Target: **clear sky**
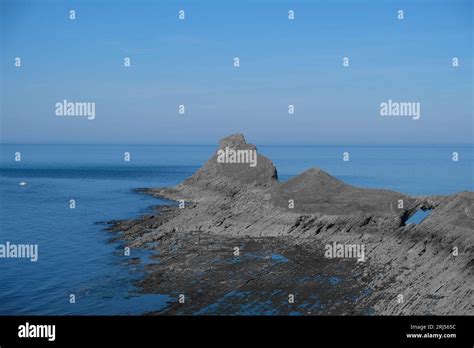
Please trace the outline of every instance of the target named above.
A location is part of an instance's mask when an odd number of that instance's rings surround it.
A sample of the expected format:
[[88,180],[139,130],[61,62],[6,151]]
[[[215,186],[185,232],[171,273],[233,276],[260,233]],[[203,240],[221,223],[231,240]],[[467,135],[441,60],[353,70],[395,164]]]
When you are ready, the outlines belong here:
[[[172,1],[115,0],[103,1],[1,0],[1,52],[2,74],[1,143],[67,143],[214,144],[222,137],[240,131],[255,144],[432,144],[473,143],[472,34],[473,5],[471,0],[343,1],[332,0],[306,1],[212,1],[208,0]],[[65,99],[75,102],[96,102],[96,119],[59,117],[55,116],[55,104]],[[388,100],[421,103],[421,119],[380,116],[380,103]],[[178,115],[179,104],[185,104],[186,115]],[[295,115],[288,115],[288,104],[295,104]],[[124,57],[131,57],[131,67],[123,67]],[[179,9],[185,10],[186,20],[178,20]],[[233,57],[240,57],[240,68],[233,67]],[[76,10],[76,20],[69,20],[70,9]],[[295,20],[288,20],[289,9],[295,10]],[[453,68],[452,57],[459,57],[459,67]],[[404,20],[397,19],[398,9],[404,10]],[[15,57],[21,57],[21,68],[15,67]],[[343,67],[342,58],[350,58],[348,67]]]

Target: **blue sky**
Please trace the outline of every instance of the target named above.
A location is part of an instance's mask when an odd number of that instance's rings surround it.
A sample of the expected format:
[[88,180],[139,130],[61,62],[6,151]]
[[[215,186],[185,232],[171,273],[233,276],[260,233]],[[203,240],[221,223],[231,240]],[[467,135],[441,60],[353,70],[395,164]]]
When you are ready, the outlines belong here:
[[[322,1],[217,1],[203,0],[181,1],[90,1],[1,0],[2,113],[1,134],[3,143],[75,143],[212,144],[225,135],[240,132],[256,144],[473,144],[472,63],[472,0]],[[388,100],[421,102],[421,119],[380,117],[379,104]],[[96,102],[96,119],[55,117],[55,103],[65,100]],[[350,67],[344,69],[341,59],[347,55],[350,59]],[[460,66],[453,69],[451,62],[453,56],[459,57]],[[22,57],[22,68],[14,67],[14,57]],[[177,19],[180,8],[186,11],[185,22]],[[295,21],[287,20],[288,9],[295,10]],[[132,67],[123,67],[123,57],[130,57]],[[240,68],[233,68],[233,59],[236,55],[241,61]],[[186,115],[178,115],[179,104],[186,105]],[[70,9],[76,10],[76,21],[67,18]],[[295,115],[288,115],[288,104],[295,104]],[[404,10],[405,20],[397,20],[398,9]]]

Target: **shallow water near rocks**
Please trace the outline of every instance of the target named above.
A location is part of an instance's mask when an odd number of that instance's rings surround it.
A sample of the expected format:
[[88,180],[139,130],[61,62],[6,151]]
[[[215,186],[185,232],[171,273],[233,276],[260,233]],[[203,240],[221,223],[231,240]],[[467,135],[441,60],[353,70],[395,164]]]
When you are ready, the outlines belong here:
[[[157,247],[160,252],[160,263],[146,267],[148,273],[144,280],[137,283],[144,293],[170,293],[173,299],[168,307],[149,314],[214,315],[308,315],[366,314],[372,311],[370,304],[359,306],[357,302],[370,294],[371,290],[368,286],[369,277],[363,276],[364,266],[352,259],[342,260],[324,258],[324,248],[313,242],[311,248],[289,243],[285,238],[277,237],[256,238],[221,236],[200,232],[188,232],[177,235],[166,234]],[[177,243],[180,247],[174,252],[169,251],[168,245]],[[240,255],[234,255],[234,248],[238,244],[240,249]],[[184,295],[185,304],[179,302],[179,295]]]

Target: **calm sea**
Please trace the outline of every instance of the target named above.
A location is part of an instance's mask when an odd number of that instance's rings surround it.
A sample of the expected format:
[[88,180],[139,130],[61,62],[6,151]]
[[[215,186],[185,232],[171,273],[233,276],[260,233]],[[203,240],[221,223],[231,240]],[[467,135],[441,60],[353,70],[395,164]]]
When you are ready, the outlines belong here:
[[[141,295],[133,285],[133,281],[143,275],[142,265],[127,264],[120,243],[106,243],[111,236],[100,222],[116,219],[131,218],[150,211],[150,207],[164,202],[133,191],[137,188],[176,185],[195,171],[212,155],[216,146],[72,145],[1,145],[0,178],[0,243],[39,244],[39,258],[36,263],[26,259],[0,259],[0,315],[51,314],[138,314],[163,308],[171,298],[166,295]],[[465,146],[368,147],[280,146],[260,146],[259,151],[269,157],[277,167],[281,181],[285,180],[309,168],[317,166],[348,183],[359,186],[391,189],[412,194],[449,194],[465,190],[474,191],[473,174],[473,148]],[[148,253],[133,250],[133,256],[148,257]],[[452,152],[459,152],[459,162],[452,161]],[[76,209],[69,209],[70,198],[76,201]],[[342,161],[343,152],[349,152],[349,162]],[[124,161],[124,152],[130,152],[131,162]],[[21,162],[15,162],[15,152],[21,152]],[[70,294],[76,295],[76,304],[70,304]]]

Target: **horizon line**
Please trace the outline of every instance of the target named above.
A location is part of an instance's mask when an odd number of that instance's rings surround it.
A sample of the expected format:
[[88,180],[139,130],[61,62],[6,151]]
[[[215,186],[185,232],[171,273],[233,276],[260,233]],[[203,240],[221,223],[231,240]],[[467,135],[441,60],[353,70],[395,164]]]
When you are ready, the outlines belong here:
[[[394,147],[437,146],[441,147],[454,146],[474,146],[474,143],[438,143],[440,144],[432,143],[417,143],[407,144],[388,143],[386,144],[382,143],[370,144],[360,143],[330,144],[280,144],[271,143],[265,144],[256,144],[251,142],[247,144],[266,147],[340,147],[344,146],[363,147]],[[156,143],[0,143],[0,146],[7,145],[31,145],[50,146],[54,145],[69,146],[189,146],[212,147],[218,146],[218,143],[212,144],[197,144],[185,143],[181,144],[175,143],[162,143],[164,144]]]

